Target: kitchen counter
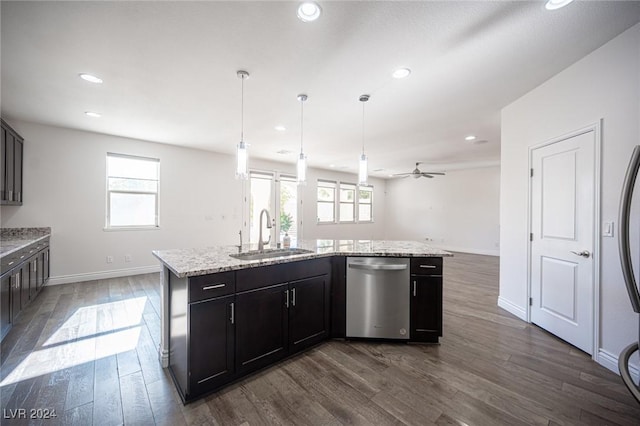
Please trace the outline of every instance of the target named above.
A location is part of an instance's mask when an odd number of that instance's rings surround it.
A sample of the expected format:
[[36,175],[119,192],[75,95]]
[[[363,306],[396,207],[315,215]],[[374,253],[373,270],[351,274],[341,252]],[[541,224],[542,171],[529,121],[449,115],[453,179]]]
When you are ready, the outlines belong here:
[[[424,242],[412,241],[373,240],[302,240],[294,247],[310,250],[310,253],[256,260],[238,260],[228,255],[238,253],[238,246],[218,246],[195,249],[183,249],[157,250],[152,252],[162,263],[166,267],[178,277],[182,278],[270,265],[331,256],[373,256],[396,257],[438,257],[453,256],[448,252],[434,248]],[[245,245],[243,251],[252,250],[256,247]]]
[[28,246],[50,237],[51,233],[51,228],[47,227],[45,228],[4,228],[0,229],[0,258],[3,258]]

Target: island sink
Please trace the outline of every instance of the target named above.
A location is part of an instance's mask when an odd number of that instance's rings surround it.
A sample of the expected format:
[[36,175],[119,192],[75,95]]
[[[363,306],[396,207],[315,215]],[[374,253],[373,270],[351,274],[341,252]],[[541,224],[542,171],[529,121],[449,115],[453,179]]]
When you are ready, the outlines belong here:
[[240,260],[255,260],[268,259],[278,257],[285,257],[302,254],[314,253],[310,250],[303,249],[297,248],[289,248],[287,249],[270,249],[259,251],[251,251],[239,253],[230,254],[229,256]]

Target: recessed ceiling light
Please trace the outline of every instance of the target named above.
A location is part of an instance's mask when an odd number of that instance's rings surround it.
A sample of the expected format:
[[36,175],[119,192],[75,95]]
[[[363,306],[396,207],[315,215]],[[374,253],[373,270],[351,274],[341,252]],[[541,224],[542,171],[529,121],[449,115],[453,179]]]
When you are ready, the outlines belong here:
[[281,125],[278,125],[273,128],[277,131],[283,132],[281,131],[286,131],[286,127],[285,127]]
[[283,149],[278,151],[277,150],[277,154],[284,155],[288,155],[293,153],[294,152],[289,150]]
[[329,167],[331,168],[335,168],[336,167],[335,164],[330,164]]
[[298,6],[297,13],[298,18],[304,22],[310,22],[314,21],[319,18],[322,11],[321,7],[316,3],[312,1],[305,1]]
[[476,136],[472,135],[468,135],[470,136],[466,136],[465,139],[467,141],[472,141],[476,139]]
[[400,69],[396,69],[392,74],[393,77],[397,79],[400,79],[408,77],[411,73],[411,70],[408,68],[398,68]]
[[103,80],[100,78],[90,74],[83,73],[79,74],[79,77],[86,81],[93,83],[99,84],[103,83]]
[[101,116],[101,114],[96,112],[86,111],[85,114],[86,115],[93,118],[100,118]]
[[548,10],[554,10],[559,9],[567,5],[573,1],[574,0],[548,0],[546,4],[545,3],[545,8]]

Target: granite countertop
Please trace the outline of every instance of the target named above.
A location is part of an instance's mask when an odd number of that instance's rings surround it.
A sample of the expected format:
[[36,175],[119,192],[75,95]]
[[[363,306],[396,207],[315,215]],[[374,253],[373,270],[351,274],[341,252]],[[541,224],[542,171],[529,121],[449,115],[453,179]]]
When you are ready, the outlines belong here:
[[[369,240],[301,240],[294,247],[312,251],[308,253],[257,260],[241,260],[230,257],[229,254],[238,253],[238,246],[218,246],[202,248],[162,250],[156,250],[152,252],[165,266],[180,278],[270,265],[302,260],[333,256],[374,256],[397,257],[436,257],[453,256],[448,252],[434,248],[425,243],[414,241]],[[254,246],[244,245],[242,251],[256,250]]]
[[0,259],[22,249],[32,244],[45,239],[51,235],[51,228],[48,227],[44,228],[0,228]]

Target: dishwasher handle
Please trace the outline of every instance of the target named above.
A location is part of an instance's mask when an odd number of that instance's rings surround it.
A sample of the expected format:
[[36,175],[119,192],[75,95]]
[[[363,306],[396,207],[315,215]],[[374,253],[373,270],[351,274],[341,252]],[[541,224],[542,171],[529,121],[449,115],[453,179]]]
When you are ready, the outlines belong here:
[[398,271],[407,269],[408,265],[404,264],[370,264],[354,262],[348,264],[348,268],[367,270],[379,270],[394,271]]

